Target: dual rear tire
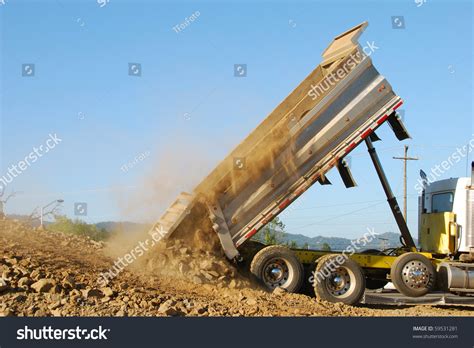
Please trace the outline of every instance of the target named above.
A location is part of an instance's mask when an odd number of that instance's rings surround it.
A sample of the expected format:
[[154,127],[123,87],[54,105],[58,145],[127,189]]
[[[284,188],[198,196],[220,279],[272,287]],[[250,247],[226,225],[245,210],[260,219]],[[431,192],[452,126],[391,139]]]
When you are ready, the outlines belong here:
[[366,284],[365,277],[361,268],[356,262],[340,254],[331,254],[324,256],[317,260],[317,264],[316,269],[313,275],[313,283],[315,294],[318,299],[330,302],[341,302],[350,305],[358,304],[364,295]]
[[253,259],[250,268],[251,273],[258,279],[270,290],[280,287],[291,293],[299,291],[304,281],[304,271],[301,263],[292,250],[284,246],[276,245],[266,247],[258,252]]
[[[359,265],[352,260],[336,254],[330,254],[322,257],[318,259],[316,269],[313,273],[312,281],[315,294],[319,299],[331,302],[340,302],[351,305],[358,303],[363,296],[365,288],[365,277]],[[303,266],[291,249],[283,246],[268,246],[258,252],[253,259],[250,268],[251,272],[256,278],[262,282],[264,286],[270,290],[280,287],[291,293],[298,292],[303,284],[305,276]]]

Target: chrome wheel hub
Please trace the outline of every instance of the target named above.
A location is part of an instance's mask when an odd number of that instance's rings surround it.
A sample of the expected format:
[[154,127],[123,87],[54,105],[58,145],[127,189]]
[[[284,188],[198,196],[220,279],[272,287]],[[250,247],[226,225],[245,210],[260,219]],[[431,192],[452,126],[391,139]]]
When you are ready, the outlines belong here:
[[288,281],[289,275],[289,269],[285,261],[281,259],[271,259],[265,266],[263,272],[263,280],[265,284],[271,288],[275,288],[283,285]]
[[430,279],[430,274],[428,269],[422,262],[418,261],[411,261],[403,267],[402,274],[402,278],[406,285],[412,288],[417,289],[429,287],[428,286]]
[[336,297],[345,295],[350,291],[351,287],[351,278],[349,273],[346,268],[341,267],[332,273],[327,279],[327,285],[328,289],[332,295]]

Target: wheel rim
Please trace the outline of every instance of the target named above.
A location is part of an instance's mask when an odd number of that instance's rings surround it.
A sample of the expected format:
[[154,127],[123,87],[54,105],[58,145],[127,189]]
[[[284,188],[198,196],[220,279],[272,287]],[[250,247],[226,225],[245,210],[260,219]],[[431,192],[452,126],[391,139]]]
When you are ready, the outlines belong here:
[[279,258],[275,258],[268,260],[263,269],[263,280],[265,284],[270,288],[283,287],[291,280],[293,273],[291,266],[283,259]]
[[428,285],[430,281],[431,275],[429,270],[427,266],[423,262],[419,261],[410,261],[403,266],[402,273],[402,278],[404,282],[409,288],[416,289],[424,289],[428,288]]
[[355,275],[351,270],[346,267],[341,266],[330,274],[325,280],[326,286],[330,294],[334,297],[342,299],[351,295],[355,290]]

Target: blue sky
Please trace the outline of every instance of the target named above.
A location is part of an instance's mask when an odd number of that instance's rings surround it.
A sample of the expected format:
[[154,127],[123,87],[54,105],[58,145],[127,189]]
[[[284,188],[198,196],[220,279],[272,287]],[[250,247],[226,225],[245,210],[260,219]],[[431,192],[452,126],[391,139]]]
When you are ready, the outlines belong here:
[[[152,221],[179,191],[189,190],[269,113],[321,60],[321,54],[333,37],[366,20],[370,23],[360,42],[374,42],[378,48],[372,55],[374,64],[403,99],[406,125],[413,139],[408,141],[410,154],[421,159],[409,164],[409,221],[413,235],[417,233],[417,196],[414,188],[420,167],[427,171],[470,140],[473,132],[472,99],[472,5],[470,1],[426,1],[419,6],[413,1],[244,1],[240,2],[182,1],[110,1],[103,6],[96,1],[6,1],[0,5],[1,39],[0,176],[48,139],[49,134],[56,134],[62,141],[15,178],[5,189],[21,192],[7,205],[7,213],[28,214],[36,207],[58,198],[64,199],[63,213],[74,217],[74,202],[86,202],[89,208],[85,221],[125,220]],[[352,170],[359,187],[346,190],[336,172],[328,174],[334,186],[315,186],[281,216],[289,232],[316,235],[355,237],[374,227],[376,232],[397,231],[365,149],[361,146],[352,153]],[[402,155],[404,144],[397,141],[387,125],[378,132],[383,141],[376,144],[396,194],[402,195],[402,163],[391,158]],[[466,175],[467,158],[449,170],[441,178]],[[247,64],[247,76],[239,78],[233,76],[234,64]],[[405,29],[392,29],[391,16],[404,16]],[[199,16],[177,34],[173,28],[197,12]],[[141,76],[129,76],[129,63],[141,63]],[[34,76],[22,76],[22,64],[34,64]],[[127,171],[120,169],[132,161]],[[134,162],[136,156],[145,157]]]

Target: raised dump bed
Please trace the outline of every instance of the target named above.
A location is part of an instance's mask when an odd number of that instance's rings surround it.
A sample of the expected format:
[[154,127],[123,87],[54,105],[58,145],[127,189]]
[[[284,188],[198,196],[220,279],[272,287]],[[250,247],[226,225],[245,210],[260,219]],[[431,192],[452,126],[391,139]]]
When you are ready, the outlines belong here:
[[[323,61],[224,159],[215,168],[190,194],[181,194],[153,228],[164,228],[166,237],[183,226],[202,219],[204,214],[208,216],[226,254],[230,260],[239,257],[238,248],[287,207],[315,182],[328,183],[325,175],[332,167],[337,167],[347,187],[356,185],[343,158],[387,120],[400,140],[408,137],[395,111],[402,103],[401,99],[394,93],[390,84],[375,68],[370,57],[365,56],[357,40],[367,25],[366,21],[336,37],[322,55]],[[200,208],[195,207],[199,201]]]

